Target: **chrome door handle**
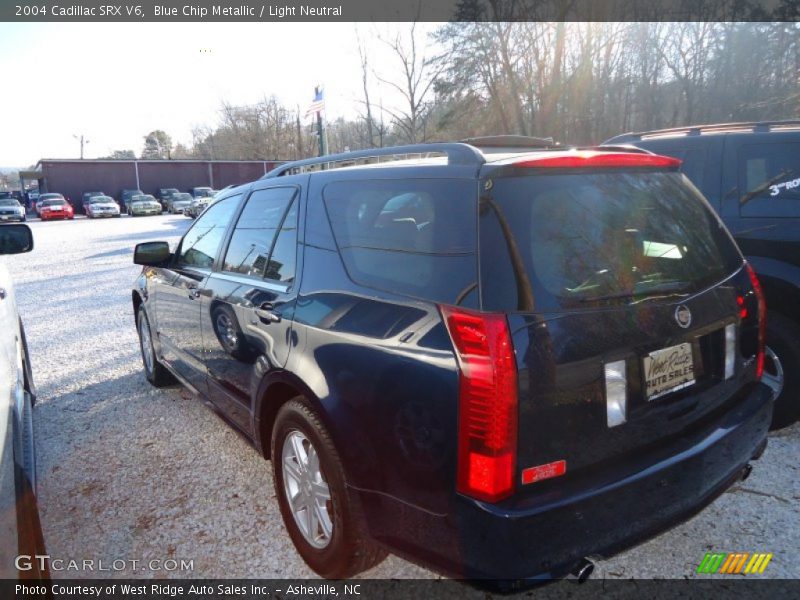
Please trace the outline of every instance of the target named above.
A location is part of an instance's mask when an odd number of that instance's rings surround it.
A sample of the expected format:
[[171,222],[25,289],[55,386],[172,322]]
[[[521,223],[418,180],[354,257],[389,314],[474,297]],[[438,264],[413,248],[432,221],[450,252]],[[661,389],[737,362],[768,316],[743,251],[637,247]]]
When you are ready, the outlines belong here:
[[275,311],[274,306],[270,303],[265,303],[260,306],[254,309],[255,315],[264,320],[276,323],[281,321],[281,316],[279,312]]
[[186,289],[188,289],[188,297],[191,299],[196,299],[200,297],[201,293],[197,286],[190,286]]

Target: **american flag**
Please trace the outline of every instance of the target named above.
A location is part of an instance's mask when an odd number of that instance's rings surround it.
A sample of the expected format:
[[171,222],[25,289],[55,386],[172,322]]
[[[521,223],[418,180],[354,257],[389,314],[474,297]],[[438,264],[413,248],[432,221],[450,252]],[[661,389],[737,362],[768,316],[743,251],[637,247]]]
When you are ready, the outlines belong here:
[[305,114],[306,118],[315,113],[324,111],[325,107],[324,96],[324,90],[321,88],[316,88],[315,93],[314,100],[309,106]]

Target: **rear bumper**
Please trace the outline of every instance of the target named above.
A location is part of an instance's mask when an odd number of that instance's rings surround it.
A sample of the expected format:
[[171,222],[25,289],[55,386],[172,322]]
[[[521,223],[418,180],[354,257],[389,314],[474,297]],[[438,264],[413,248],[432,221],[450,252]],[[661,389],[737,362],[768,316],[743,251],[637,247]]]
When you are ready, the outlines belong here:
[[587,473],[541,495],[531,494],[493,505],[454,495],[447,515],[437,515],[400,502],[388,496],[361,491],[360,496],[372,535],[398,554],[452,576],[470,579],[492,579],[494,584],[510,589],[565,575],[585,556],[609,556],[657,535],[696,514],[739,479],[746,464],[763,450],[772,412],[771,394],[767,387],[758,383],[736,400],[724,415],[665,444],[618,464]]

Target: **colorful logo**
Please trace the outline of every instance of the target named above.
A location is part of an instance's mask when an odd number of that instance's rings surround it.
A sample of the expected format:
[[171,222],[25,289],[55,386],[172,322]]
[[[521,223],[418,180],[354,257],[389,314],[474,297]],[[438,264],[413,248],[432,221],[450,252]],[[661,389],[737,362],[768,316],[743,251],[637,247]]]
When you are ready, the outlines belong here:
[[767,566],[773,557],[773,553],[745,553],[707,553],[697,568],[697,573],[702,574],[759,574],[764,572]]

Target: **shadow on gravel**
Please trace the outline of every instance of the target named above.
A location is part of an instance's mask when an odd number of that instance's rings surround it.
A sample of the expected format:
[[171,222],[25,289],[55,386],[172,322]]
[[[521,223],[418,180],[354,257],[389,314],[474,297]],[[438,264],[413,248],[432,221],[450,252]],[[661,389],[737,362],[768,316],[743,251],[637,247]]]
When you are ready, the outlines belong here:
[[188,219],[183,220],[177,219],[172,219],[163,223],[173,228],[177,231],[172,232],[163,228],[140,232],[105,237],[103,241],[112,242],[123,242],[150,241],[162,239],[164,237],[181,236],[188,228],[192,221]]
[[88,260],[95,259],[111,257],[115,256],[130,255],[133,253],[133,248],[124,247],[119,249],[87,256],[86,256],[84,260]]

